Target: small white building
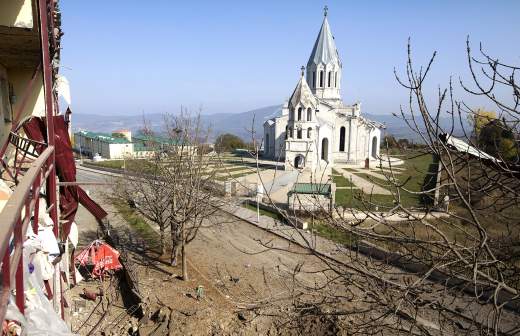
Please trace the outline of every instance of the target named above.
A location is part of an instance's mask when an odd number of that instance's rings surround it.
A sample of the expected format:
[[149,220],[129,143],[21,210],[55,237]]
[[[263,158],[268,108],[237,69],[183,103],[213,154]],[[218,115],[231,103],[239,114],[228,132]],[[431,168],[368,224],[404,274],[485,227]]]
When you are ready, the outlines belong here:
[[79,131],[74,134],[74,140],[75,148],[83,154],[92,157],[97,153],[102,157],[106,159],[121,159],[134,156],[134,144],[125,137],[121,136],[113,136],[109,134],[87,131]]
[[306,69],[302,67],[301,76],[289,100],[283,105],[282,115],[269,120],[264,123],[264,156],[278,161],[285,160],[285,170],[308,168],[320,170],[338,163],[360,164],[366,160],[378,160],[381,135],[382,124],[367,119],[361,116],[361,104],[346,105],[343,101],[340,93],[342,72],[342,65],[327,18],[327,10],[320,31],[309,58]]

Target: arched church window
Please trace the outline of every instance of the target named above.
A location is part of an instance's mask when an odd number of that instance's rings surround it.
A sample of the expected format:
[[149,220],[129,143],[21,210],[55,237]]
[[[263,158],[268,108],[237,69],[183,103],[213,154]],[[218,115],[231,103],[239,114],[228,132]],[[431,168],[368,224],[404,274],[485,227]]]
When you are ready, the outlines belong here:
[[293,138],[293,128],[291,128],[289,129],[290,133],[290,138]]
[[329,71],[328,78],[328,87],[331,87],[332,71]]
[[345,151],[345,131],[346,131],[345,127],[341,127],[340,130],[339,148],[340,153]]
[[294,108],[291,108],[289,118],[289,120],[294,120],[294,115],[295,113]]
[[337,72],[335,72],[335,79],[334,80],[335,86],[337,89]]
[[312,121],[312,110],[309,106],[309,108],[307,108],[307,121]]
[[324,77],[323,79],[324,75],[324,71],[322,69],[320,72],[319,85],[319,87],[323,87],[324,82],[323,84]]
[[302,129],[300,128],[298,129],[297,130],[297,139],[302,139]]
[[307,130],[307,138],[308,138],[310,139],[312,135],[312,129],[310,126]]
[[302,119],[302,109],[300,106],[298,109],[298,121],[301,121]]
[[316,73],[317,72],[313,71],[312,76],[312,84],[313,88],[316,88]]
[[287,140],[288,139],[289,131],[288,126],[286,126],[285,129],[285,139]]

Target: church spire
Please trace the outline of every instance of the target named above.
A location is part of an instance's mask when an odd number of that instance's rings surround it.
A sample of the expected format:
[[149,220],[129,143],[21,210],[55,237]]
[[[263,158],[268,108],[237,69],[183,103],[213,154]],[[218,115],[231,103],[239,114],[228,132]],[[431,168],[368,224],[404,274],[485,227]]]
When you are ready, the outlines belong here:
[[341,64],[335,43],[334,38],[331,32],[327,17],[329,8],[325,7],[324,12],[324,19],[320,31],[316,40],[310,57],[307,66],[309,66],[312,64],[327,64],[333,62],[339,64]]
[[321,28],[317,37],[307,64],[307,83],[315,95],[323,99],[340,99],[340,82],[342,65],[328,21],[328,7],[324,6],[324,16]]

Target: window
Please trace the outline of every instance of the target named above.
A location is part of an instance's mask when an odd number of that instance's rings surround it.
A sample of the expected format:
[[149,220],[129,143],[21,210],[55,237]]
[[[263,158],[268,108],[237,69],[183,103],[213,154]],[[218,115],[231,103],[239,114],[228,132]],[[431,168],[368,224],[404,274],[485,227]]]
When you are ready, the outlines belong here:
[[313,71],[312,76],[312,85],[314,89],[316,86],[316,73],[317,72]]
[[290,133],[289,137],[292,138],[293,138],[293,129],[291,128],[288,130],[290,131],[289,135]]
[[320,71],[319,86],[319,87],[323,87],[323,81],[324,71],[322,71],[324,70]]
[[339,148],[340,153],[345,151],[345,127],[341,127],[340,130]]
[[301,121],[302,119],[302,109],[300,106],[298,109],[298,121]]
[[332,72],[330,71],[329,70],[328,79],[328,87],[332,87],[331,86]]
[[297,130],[297,139],[302,139],[302,129],[300,128],[298,129]]
[[294,115],[295,111],[294,113],[294,108],[291,108],[289,118],[289,120],[294,120]]
[[307,110],[307,121],[312,121],[312,109],[309,107]]
[[337,72],[335,72],[335,80],[334,78],[335,87],[337,87]]
[[285,131],[285,137],[286,141],[288,139],[289,129],[288,131],[288,126],[286,126]]
[[307,130],[307,138],[308,138],[310,139],[312,135],[312,129],[310,126]]

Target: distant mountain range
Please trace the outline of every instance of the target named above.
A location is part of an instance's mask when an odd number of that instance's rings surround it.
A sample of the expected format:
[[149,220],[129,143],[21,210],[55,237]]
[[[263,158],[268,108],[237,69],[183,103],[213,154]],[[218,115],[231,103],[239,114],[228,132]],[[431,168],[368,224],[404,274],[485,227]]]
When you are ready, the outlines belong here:
[[[263,134],[263,123],[267,120],[281,114],[281,105],[274,105],[240,113],[224,113],[204,115],[201,116],[203,122],[211,127],[211,133],[214,140],[219,134],[228,133],[234,134],[248,141],[251,139],[251,129],[254,128],[258,138]],[[109,133],[118,129],[129,129],[134,132],[142,128],[143,122],[143,115],[131,115],[127,116],[121,115],[74,114],[72,118],[72,128],[74,132],[80,130],[86,130]],[[386,125],[386,133],[394,135],[397,138],[405,138],[420,142],[420,137],[409,128],[404,121],[392,115],[362,114],[365,117],[371,120],[380,122]],[[155,130],[160,132],[162,128],[164,118],[162,114],[146,114],[145,117],[150,126]],[[451,120],[443,117],[440,121],[440,127],[449,127]],[[456,129],[456,133],[460,133],[460,126]]]

